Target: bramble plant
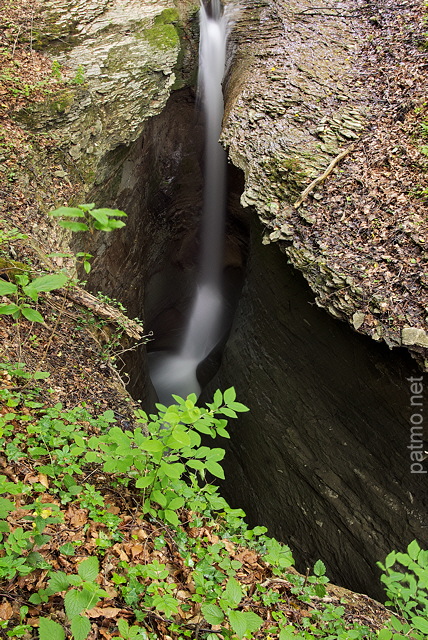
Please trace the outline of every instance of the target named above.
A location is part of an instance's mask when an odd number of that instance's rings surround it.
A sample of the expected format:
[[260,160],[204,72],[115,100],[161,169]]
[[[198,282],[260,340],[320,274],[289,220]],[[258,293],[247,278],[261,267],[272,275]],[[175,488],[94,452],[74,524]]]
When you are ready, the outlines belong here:
[[108,232],[121,228],[125,226],[125,222],[115,219],[118,217],[127,217],[126,213],[120,210],[106,208],[96,209],[94,203],[89,204],[82,204],[75,207],[60,207],[49,214],[59,219],[59,225],[74,232],[98,230]]

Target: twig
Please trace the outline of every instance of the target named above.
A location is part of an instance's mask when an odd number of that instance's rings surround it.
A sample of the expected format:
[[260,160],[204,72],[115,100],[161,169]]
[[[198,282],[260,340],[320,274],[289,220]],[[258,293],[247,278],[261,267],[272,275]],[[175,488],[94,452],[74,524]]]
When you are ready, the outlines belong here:
[[309,576],[309,571],[310,571],[308,567],[306,570],[303,586],[302,584],[303,589],[307,584],[307,583]]
[[350,146],[333,159],[324,172],[312,182],[305,189],[301,194],[297,201],[293,205],[296,210],[302,203],[318,184],[325,180],[339,162],[355,148],[355,144],[351,144]]

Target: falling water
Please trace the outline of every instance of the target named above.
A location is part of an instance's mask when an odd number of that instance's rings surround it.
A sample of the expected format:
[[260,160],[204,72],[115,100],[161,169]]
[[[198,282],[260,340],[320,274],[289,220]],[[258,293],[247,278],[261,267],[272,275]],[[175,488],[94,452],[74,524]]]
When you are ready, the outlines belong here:
[[169,402],[172,393],[184,396],[192,392],[199,393],[200,389],[196,376],[196,367],[210,352],[218,342],[223,305],[221,290],[221,280],[225,210],[225,189],[226,157],[225,152],[219,143],[223,113],[222,79],[224,74],[227,31],[227,19],[222,10],[220,0],[211,0],[208,11],[202,0],[200,12],[200,34],[198,92],[201,97],[205,114],[205,152],[204,199],[202,219],[201,248],[199,275],[196,295],[180,351],[174,355],[160,355],[151,368],[151,378],[161,402]]

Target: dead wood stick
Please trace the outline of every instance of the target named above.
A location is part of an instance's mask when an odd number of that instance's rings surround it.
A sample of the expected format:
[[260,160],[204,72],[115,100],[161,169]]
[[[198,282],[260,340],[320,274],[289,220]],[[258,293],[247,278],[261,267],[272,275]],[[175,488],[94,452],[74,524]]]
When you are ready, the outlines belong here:
[[293,205],[296,210],[319,183],[325,180],[332,171],[337,164],[348,154],[354,149],[355,145],[351,144],[350,146],[333,159],[326,169],[323,174],[322,174],[310,183],[301,194],[297,201]]
[[106,303],[102,302],[94,296],[86,291],[78,287],[63,290],[68,299],[91,310],[98,316],[106,320],[121,326],[127,335],[135,339],[141,339],[144,334],[144,329],[136,321],[132,320],[119,311]]

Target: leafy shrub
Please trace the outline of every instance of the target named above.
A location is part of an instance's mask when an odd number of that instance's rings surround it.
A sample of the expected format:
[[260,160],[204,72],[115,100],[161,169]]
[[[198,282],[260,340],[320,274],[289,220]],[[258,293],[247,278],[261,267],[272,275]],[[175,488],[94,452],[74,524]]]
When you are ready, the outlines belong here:
[[125,222],[115,219],[118,217],[126,217],[127,214],[120,210],[114,210],[107,208],[95,209],[95,203],[89,204],[82,204],[75,207],[60,207],[49,214],[59,219],[59,225],[74,232],[98,230],[108,232],[121,228],[125,226]]
[[61,272],[54,274],[46,275],[30,280],[29,275],[26,273],[15,275],[16,284],[11,282],[6,281],[0,278],[0,296],[14,296],[15,302],[11,303],[0,303],[0,314],[5,315],[10,315],[16,319],[23,317],[33,322],[43,323],[44,319],[42,315],[27,302],[27,298],[37,303],[40,293],[53,291],[62,287],[66,284],[69,279],[66,274]]
[[[407,547],[407,553],[392,551],[386,558],[384,564],[380,562],[376,563],[383,571],[381,580],[385,586],[386,592],[389,599],[385,604],[394,608],[401,615],[409,622],[403,624],[398,618],[394,617],[391,622],[392,627],[395,631],[399,631],[402,635],[397,637],[404,637],[412,631],[412,638],[424,638],[428,633],[428,550],[422,550],[417,541],[413,540]],[[380,640],[389,640],[396,637],[389,629],[379,634]]]

